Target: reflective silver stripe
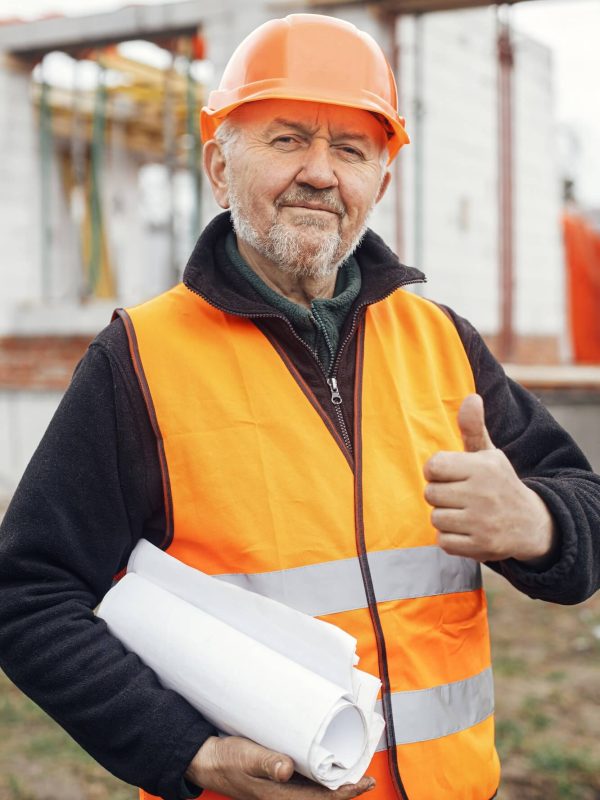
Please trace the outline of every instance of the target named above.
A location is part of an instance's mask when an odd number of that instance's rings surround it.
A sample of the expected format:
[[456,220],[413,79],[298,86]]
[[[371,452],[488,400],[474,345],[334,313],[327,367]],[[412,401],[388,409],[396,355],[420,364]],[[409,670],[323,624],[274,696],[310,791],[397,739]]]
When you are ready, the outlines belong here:
[[[396,743],[405,744],[435,739],[469,728],[489,717],[494,712],[494,694],[492,670],[490,667],[472,678],[423,690],[392,693],[391,697]],[[378,752],[386,749],[385,730],[377,748]],[[377,711],[381,714],[381,701],[377,702]]]
[[[214,576],[228,582],[271,598],[313,616],[319,616],[367,607],[358,558],[351,558],[284,570],[251,574],[231,574]],[[477,590],[481,587],[481,572],[479,563],[471,559],[448,555],[436,545],[415,548],[397,549],[371,552],[368,556],[377,601],[382,602]]]

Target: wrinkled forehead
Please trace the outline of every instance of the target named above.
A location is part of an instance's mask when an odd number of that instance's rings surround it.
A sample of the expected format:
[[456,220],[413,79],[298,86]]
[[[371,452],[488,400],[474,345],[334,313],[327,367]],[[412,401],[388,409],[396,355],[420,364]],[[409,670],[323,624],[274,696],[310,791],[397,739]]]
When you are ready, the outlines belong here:
[[387,146],[387,133],[382,122],[376,115],[363,109],[331,104],[281,99],[268,99],[242,104],[231,113],[230,118],[239,128],[264,132],[289,127],[314,135],[318,133],[337,137],[341,136],[361,139],[380,149]]

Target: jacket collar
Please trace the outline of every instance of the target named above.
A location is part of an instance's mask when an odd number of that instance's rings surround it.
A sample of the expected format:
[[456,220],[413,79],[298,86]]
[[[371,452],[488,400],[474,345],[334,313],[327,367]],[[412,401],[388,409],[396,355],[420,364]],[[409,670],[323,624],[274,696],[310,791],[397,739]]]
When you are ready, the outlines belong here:
[[[232,228],[229,212],[224,212],[215,217],[206,227],[197,241],[184,271],[183,282],[188,288],[204,297],[207,302],[229,313],[246,316],[279,316],[231,264],[225,250],[225,238]],[[396,256],[377,234],[368,228],[363,240],[356,251],[355,256],[361,268],[361,290],[356,302],[359,306],[368,305],[384,298],[403,285],[426,281],[424,274],[418,270],[401,264]]]

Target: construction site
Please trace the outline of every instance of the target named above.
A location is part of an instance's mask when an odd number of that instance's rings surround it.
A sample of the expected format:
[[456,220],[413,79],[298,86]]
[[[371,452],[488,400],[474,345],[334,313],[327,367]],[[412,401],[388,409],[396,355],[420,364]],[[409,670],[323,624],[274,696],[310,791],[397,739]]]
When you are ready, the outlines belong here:
[[[138,304],[177,284],[202,228],[220,211],[203,174],[199,115],[237,43],[263,21],[302,11],[339,16],[371,34],[383,49],[396,75],[400,105],[412,142],[393,163],[391,187],[368,223],[395,251],[402,262],[425,271],[427,283],[414,290],[456,310],[478,329],[508,375],[532,391],[576,440],[597,472],[600,462],[600,209],[580,205],[575,183],[559,158],[552,52],[512,25],[512,8],[533,0],[498,5],[480,0],[270,0],[187,1],[136,5],[88,15],[0,19],[1,214],[0,317],[0,508],[5,508],[91,340],[110,322],[114,309]],[[575,610],[528,601],[491,573],[486,577],[494,635],[498,740],[505,773],[498,800],[600,800],[600,675],[600,603],[594,597]],[[98,767],[0,674],[0,800],[132,800],[136,792]]]
[[[0,29],[4,106],[3,213],[0,224],[4,248],[0,327],[0,486],[7,495],[15,484],[89,340],[107,324],[114,308],[142,301],[176,283],[202,226],[219,211],[201,175],[198,111],[225,64],[233,41],[274,13],[265,5],[230,2],[212,10],[190,0],[162,5],[138,5],[99,15],[42,19],[26,23],[5,22]],[[365,5],[337,2],[318,6],[365,27],[385,49],[396,69],[401,107],[406,108],[412,144],[394,165],[394,185],[372,216],[371,227],[393,245],[403,262],[422,268],[429,281],[423,292],[456,309],[476,326],[512,375],[546,397],[562,420],[567,416],[576,438],[583,432],[591,461],[600,466],[600,426],[594,424],[600,354],[597,306],[597,239],[593,209],[581,216],[569,196],[568,177],[560,174],[556,140],[546,133],[555,128],[551,56],[545,47],[509,28],[509,8],[478,2],[386,2]],[[296,8],[284,3],[285,14]]]

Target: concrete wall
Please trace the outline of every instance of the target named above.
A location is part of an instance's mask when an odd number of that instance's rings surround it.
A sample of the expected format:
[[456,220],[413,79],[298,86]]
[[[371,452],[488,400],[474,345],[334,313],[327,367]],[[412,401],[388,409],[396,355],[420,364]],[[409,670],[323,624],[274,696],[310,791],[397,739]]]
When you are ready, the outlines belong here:
[[0,52],[0,184],[1,188],[0,239],[2,247],[2,258],[0,262],[0,329],[10,326],[11,312],[15,304],[39,301],[42,289],[40,263],[41,231],[39,221],[39,174],[37,152],[37,126],[29,92],[29,73],[16,69]]
[[562,335],[566,327],[565,282],[564,256],[560,221],[562,204],[557,151],[556,122],[554,113],[553,64],[550,51],[545,47],[525,37],[517,37],[515,43],[515,70],[514,77],[515,99],[515,162],[514,166],[515,194],[515,329],[518,334]]
[[[399,40],[402,54],[400,75],[401,103],[414,144],[401,152],[404,187],[404,224],[407,261],[423,268],[430,279],[424,293],[451,306],[474,323],[481,331],[492,335],[499,329],[498,121],[497,96],[496,21],[491,8],[467,11],[424,15],[418,23],[413,17],[402,21]],[[515,214],[515,326],[518,334],[561,334],[564,328],[563,287],[563,260],[559,224],[560,206],[558,164],[553,147],[552,65],[547,48],[520,37],[515,42],[516,53],[514,134]],[[419,24],[421,28],[421,80],[417,79]]]
[[414,140],[414,147],[408,147],[402,155],[406,163],[404,193],[407,258],[425,271],[429,281],[424,293],[453,307],[484,330],[493,331],[498,327],[497,272],[497,136],[495,82],[495,49],[491,15],[487,9],[453,14],[440,13],[403,21],[401,27],[401,90],[409,132]]

